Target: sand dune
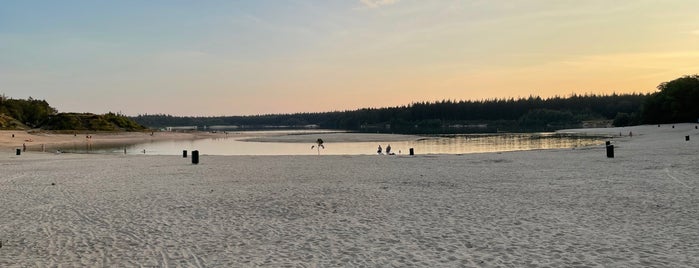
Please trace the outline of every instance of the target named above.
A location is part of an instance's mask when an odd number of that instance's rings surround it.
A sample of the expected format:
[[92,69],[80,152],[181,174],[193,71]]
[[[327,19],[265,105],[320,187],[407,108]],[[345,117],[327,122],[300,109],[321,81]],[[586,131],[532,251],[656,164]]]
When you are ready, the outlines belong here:
[[610,129],[573,131],[625,135],[613,139],[617,157],[606,159],[604,147],[467,155],[367,156],[202,156],[199,165],[192,165],[189,159],[173,156],[70,155],[30,152],[17,156],[7,150],[0,154],[0,241],[0,267],[144,266],[149,267],[595,267],[699,267],[699,157],[699,131],[689,124]]

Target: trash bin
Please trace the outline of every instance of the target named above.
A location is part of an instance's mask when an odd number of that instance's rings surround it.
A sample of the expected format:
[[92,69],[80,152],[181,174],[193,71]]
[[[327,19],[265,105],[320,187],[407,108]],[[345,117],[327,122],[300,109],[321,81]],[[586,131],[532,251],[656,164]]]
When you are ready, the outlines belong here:
[[610,158],[614,158],[614,145],[608,145],[607,147],[606,145],[606,149],[607,157]]
[[19,149],[16,149],[16,155],[21,155],[21,149],[17,148]]
[[182,158],[187,158],[187,150],[183,150],[182,156],[184,157]]
[[410,156],[414,155],[414,148],[409,148],[409,155],[412,155]]

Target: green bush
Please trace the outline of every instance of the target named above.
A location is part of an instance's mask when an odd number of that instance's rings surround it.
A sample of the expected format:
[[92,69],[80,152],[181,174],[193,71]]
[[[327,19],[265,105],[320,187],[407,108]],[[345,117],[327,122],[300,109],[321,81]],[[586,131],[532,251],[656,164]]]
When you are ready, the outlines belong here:
[[60,113],[51,117],[43,127],[44,129],[51,130],[80,130],[103,131],[138,131],[145,130],[146,128],[121,115],[110,113],[103,115],[98,115],[86,113],[82,114],[74,113]]

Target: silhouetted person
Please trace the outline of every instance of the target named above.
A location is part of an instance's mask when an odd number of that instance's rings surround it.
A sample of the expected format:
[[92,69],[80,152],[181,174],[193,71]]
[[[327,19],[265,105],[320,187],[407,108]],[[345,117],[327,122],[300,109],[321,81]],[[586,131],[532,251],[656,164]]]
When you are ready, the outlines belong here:
[[391,148],[390,143],[386,148],[386,154],[390,155],[391,151]]
[[379,144],[377,151],[377,154],[382,154],[382,148]]

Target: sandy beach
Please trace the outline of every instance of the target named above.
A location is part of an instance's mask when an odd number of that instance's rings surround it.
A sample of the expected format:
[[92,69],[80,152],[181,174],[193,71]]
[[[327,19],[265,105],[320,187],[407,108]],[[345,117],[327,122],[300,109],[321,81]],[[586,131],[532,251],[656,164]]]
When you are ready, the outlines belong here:
[[[179,156],[53,154],[31,150],[16,157],[13,148],[29,137],[34,144],[77,138],[73,136],[30,135],[25,132],[0,132],[0,200],[0,267],[440,267],[699,267],[699,133],[695,123],[621,128],[568,130],[562,132],[614,135],[615,158],[607,158],[604,146],[569,149],[457,155],[376,156],[201,156],[198,166]],[[93,135],[94,140],[159,138],[159,134],[137,133],[133,137]],[[188,133],[174,138],[193,138]]]

